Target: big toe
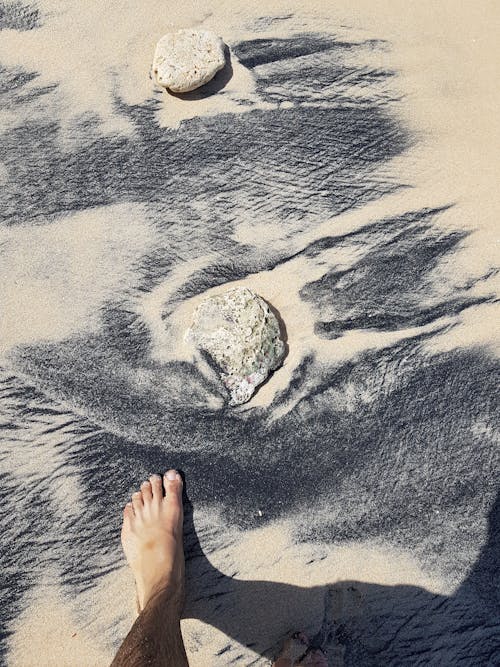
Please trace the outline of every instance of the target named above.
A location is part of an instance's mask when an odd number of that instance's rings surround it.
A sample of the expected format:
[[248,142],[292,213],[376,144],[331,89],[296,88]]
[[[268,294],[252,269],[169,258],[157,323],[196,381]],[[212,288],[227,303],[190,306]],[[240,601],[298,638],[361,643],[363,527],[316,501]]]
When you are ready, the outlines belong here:
[[175,470],[169,470],[164,476],[163,482],[165,491],[165,496],[163,500],[166,514],[166,519],[172,529],[176,532],[182,528],[183,509],[182,500],[182,494],[183,484],[181,475]]

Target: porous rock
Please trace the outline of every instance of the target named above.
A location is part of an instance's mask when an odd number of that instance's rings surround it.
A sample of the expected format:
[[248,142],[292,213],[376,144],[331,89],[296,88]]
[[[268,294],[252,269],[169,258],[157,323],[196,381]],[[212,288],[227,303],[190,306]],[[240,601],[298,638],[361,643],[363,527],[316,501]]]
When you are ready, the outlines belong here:
[[283,360],[285,347],[280,335],[280,329],[278,321],[266,302],[249,288],[238,287],[221,294],[206,298],[197,308],[194,314],[193,323],[187,334],[188,339],[192,340],[197,347],[207,352],[219,368],[220,377],[230,394],[230,406],[244,403],[250,399],[256,389]]
[[225,63],[224,41],[212,32],[189,29],[182,29],[174,33],[168,33],[161,38],[156,47],[153,62],[153,75],[158,84],[174,92],[189,92],[203,85],[212,79],[218,71],[224,67]]

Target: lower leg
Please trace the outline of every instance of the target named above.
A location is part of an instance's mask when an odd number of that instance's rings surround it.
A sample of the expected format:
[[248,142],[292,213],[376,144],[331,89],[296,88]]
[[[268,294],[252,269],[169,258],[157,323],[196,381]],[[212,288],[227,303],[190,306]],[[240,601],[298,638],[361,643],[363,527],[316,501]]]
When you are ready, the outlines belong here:
[[159,592],[149,600],[146,606],[140,614],[116,655],[111,667],[189,667],[180,628],[180,620],[175,605],[173,606],[168,595],[163,592]]
[[169,471],[164,477],[154,476],[142,484],[141,491],[133,494],[132,501],[125,507],[122,531],[122,543],[127,559],[135,577],[140,614],[116,655],[111,667],[187,667],[188,663],[181,634],[180,623],[184,594],[184,560],[182,526],[183,522],[182,499],[182,479],[176,471]]

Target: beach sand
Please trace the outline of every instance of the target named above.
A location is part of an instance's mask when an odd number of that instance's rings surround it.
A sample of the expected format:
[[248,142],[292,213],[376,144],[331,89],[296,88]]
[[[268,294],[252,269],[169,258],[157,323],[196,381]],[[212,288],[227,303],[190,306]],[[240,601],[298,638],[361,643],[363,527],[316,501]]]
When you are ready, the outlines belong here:
[[[437,367],[446,353],[476,354],[494,366],[499,350],[498,294],[498,35],[500,8],[497,2],[297,2],[215,0],[169,6],[163,2],[57,2],[39,0],[32,29],[18,29],[10,9],[0,43],[0,63],[8,72],[37,72],[22,85],[23,97],[0,110],[0,124],[14,152],[0,166],[6,193],[6,224],[0,230],[2,277],[0,343],[6,390],[6,421],[25,431],[2,439],[5,471],[14,486],[20,475],[49,502],[30,556],[21,560],[25,578],[7,615],[6,663],[11,667],[107,665],[133,619],[133,587],[117,546],[121,506],[149,469],[172,462],[193,474],[196,533],[213,571],[198,570],[183,629],[191,666],[267,664],[286,633],[301,628],[314,635],[328,625],[331,639],[324,639],[332,664],[365,664],[388,649],[367,641],[361,659],[342,647],[336,627],[376,616],[379,587],[408,591],[399,601],[402,616],[423,592],[421,614],[432,599],[468,606],[456,593],[486,543],[497,468],[487,391],[460,422],[460,409],[437,384],[409,388],[405,446],[385,458],[384,444],[401,436],[379,405],[410,370]],[[229,413],[213,370],[183,339],[194,309],[207,296],[239,284],[255,290],[275,308],[285,324],[289,351],[283,365],[249,402]],[[155,43],[167,31],[192,25],[219,33],[231,49],[231,67],[216,80],[211,95],[173,96],[155,87],[148,75]],[[75,528],[66,514],[98,523],[88,564],[84,540],[68,554]],[[435,390],[446,406],[420,438],[420,410]],[[379,465],[396,490],[382,492],[394,519],[386,532],[379,508]],[[357,415],[375,414],[372,443],[357,447]],[[471,427],[485,447],[461,450],[459,430]],[[416,268],[385,291],[393,270],[408,264]],[[462,502],[476,512],[470,534],[462,521]],[[457,486],[473,468],[470,496],[459,497]],[[85,441],[96,437],[96,462],[86,463]],[[345,445],[327,430],[338,425],[352,435]],[[259,466],[267,469],[263,479],[281,489],[268,492],[258,484]],[[343,530],[346,512],[359,518],[359,530]],[[323,86],[321,76],[337,67],[346,72]],[[273,582],[276,587],[232,585],[231,576],[242,582]],[[90,580],[72,583],[71,572],[79,567]],[[308,113],[322,119],[307,135]],[[390,644],[395,624],[378,630]],[[301,467],[317,469],[318,487]],[[412,488],[414,474],[432,486]],[[91,479],[92,465],[111,474]],[[328,298],[330,273],[335,276],[335,296]],[[316,133],[314,153],[301,148]],[[53,544],[42,535],[53,520]],[[450,630],[436,615],[436,633]],[[341,472],[355,461],[354,478]],[[435,457],[430,451],[440,418]],[[229,628],[237,616],[246,630]],[[305,429],[312,434],[300,455]],[[36,141],[22,143],[34,127]],[[31,572],[31,557],[43,565]],[[350,143],[366,132],[366,143]],[[31,386],[47,399],[31,397]],[[31,531],[20,520],[19,535]],[[121,487],[120,468],[129,465]],[[489,371],[477,372],[479,386]]]

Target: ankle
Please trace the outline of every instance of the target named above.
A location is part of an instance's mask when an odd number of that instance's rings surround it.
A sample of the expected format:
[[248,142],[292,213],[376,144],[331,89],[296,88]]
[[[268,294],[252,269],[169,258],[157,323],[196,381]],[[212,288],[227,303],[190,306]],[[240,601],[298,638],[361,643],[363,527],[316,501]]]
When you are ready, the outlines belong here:
[[143,593],[140,597],[139,602],[141,609],[143,609],[150,604],[153,599],[157,605],[166,606],[173,605],[177,606],[183,602],[184,592],[183,579],[178,575],[164,575],[166,576],[149,583],[144,586]]

